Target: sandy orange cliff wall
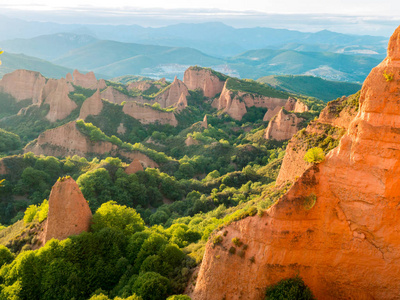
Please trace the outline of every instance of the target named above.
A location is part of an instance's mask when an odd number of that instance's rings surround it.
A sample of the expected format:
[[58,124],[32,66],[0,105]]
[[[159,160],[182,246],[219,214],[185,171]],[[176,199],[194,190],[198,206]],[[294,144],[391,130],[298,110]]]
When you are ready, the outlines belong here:
[[218,94],[222,92],[225,82],[226,81],[221,80],[213,74],[211,70],[206,69],[202,68],[190,67],[185,72],[183,81],[188,88],[188,89],[193,90],[199,89],[203,91],[203,95],[208,98],[213,98]]
[[175,78],[171,85],[166,88],[161,94],[157,96],[154,100],[159,103],[162,108],[173,106],[177,104],[182,94],[186,97],[187,96],[189,95],[188,89],[184,83],[176,77]]
[[53,187],[49,199],[49,208],[48,215],[44,229],[44,236],[43,245],[49,240],[53,238],[60,240],[64,239],[72,235],[76,235],[81,233],[84,231],[89,231],[91,222],[92,216],[89,206],[77,184],[71,177],[69,177],[57,181]]
[[128,115],[138,120],[143,124],[147,124],[159,122],[161,124],[168,124],[173,126],[177,126],[178,124],[177,120],[173,112],[160,111],[150,106],[143,105],[135,102],[127,102],[123,107],[123,112]]
[[79,119],[85,120],[87,116],[92,115],[99,115],[101,112],[103,108],[103,102],[102,102],[100,93],[99,88],[92,96],[85,100],[83,104],[82,105],[80,112]]
[[322,111],[318,119],[312,122],[303,130],[295,134],[289,142],[286,148],[286,152],[277,179],[276,184],[279,186],[284,184],[289,181],[292,182],[302,175],[306,169],[311,165],[304,160],[304,157],[308,149],[316,147],[312,141],[319,140],[324,140],[327,138],[331,138],[330,142],[334,142],[334,140],[340,139],[349,126],[351,122],[357,114],[357,107],[346,102],[352,98],[356,96],[345,97],[328,103],[326,107]]
[[[191,299],[264,299],[265,287],[284,278],[300,275],[318,299],[399,299],[400,277],[400,124],[400,26],[390,40],[387,58],[371,72],[364,83],[360,98],[360,109],[337,148],[331,151],[324,162],[307,170],[286,194],[261,217],[254,216],[232,224],[224,229],[228,232],[221,244],[213,248],[212,243],[208,243],[195,288]],[[232,237],[237,237],[248,246],[244,256],[230,255],[227,250],[232,247]],[[393,79],[388,81],[382,76],[385,72],[393,75]],[[254,256],[254,264],[249,260]]]
[[294,113],[290,113],[281,108],[277,115],[271,119],[266,129],[264,135],[265,139],[281,141],[290,139],[300,128],[300,124],[304,119],[297,117]]

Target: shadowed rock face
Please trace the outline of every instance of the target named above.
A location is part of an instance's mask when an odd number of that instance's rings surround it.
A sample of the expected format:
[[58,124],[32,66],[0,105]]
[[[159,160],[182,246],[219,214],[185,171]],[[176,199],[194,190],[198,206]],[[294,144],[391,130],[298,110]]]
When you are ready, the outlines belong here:
[[44,234],[44,244],[49,240],[53,238],[60,240],[64,239],[72,235],[80,234],[84,231],[89,231],[92,215],[88,204],[75,181],[70,177],[56,182],[52,189],[49,200],[49,208],[48,217],[45,225]]
[[[313,292],[317,299],[399,299],[400,280],[400,188],[400,85],[400,27],[390,39],[388,56],[380,65],[373,69],[364,83],[360,98],[360,109],[337,148],[330,152],[325,161],[307,170],[286,194],[261,217],[254,216],[232,224],[223,230],[229,231],[220,246],[214,247],[208,242],[192,299],[264,299],[265,287],[284,278],[300,275]],[[227,250],[231,246],[233,237],[238,237],[248,247],[243,258],[236,255],[229,255]],[[392,73],[394,79],[387,81],[383,75]],[[254,264],[250,259],[254,256]]]
[[186,70],[184,74],[184,79],[183,81],[188,88],[188,89],[193,90],[199,89],[203,91],[204,96],[208,98],[213,98],[218,94],[222,92],[224,85],[225,81],[220,80],[218,77],[213,74],[211,70],[196,68],[191,67]]
[[63,79],[56,80],[55,88],[51,90],[45,100],[45,103],[50,105],[50,109],[46,117],[50,122],[54,122],[58,120],[61,120],[65,118],[70,115],[73,110],[77,107],[76,103],[70,99],[68,95],[69,93],[69,87],[67,83],[66,79],[62,78]]
[[178,102],[181,96],[184,95],[185,97],[189,95],[188,89],[184,83],[176,77],[175,78],[173,82],[170,86],[166,88],[164,92],[157,96],[154,100],[159,103],[162,108],[165,108],[171,106],[175,106]]
[[133,174],[139,172],[137,171],[142,171],[144,170],[142,165],[139,160],[140,159],[135,158],[132,162],[125,170],[126,173],[129,174]]
[[92,115],[99,115],[101,112],[103,108],[103,103],[101,99],[100,92],[98,89],[90,98],[86,99],[82,105],[80,112],[79,119],[85,120],[87,116]]
[[157,123],[158,122],[161,124],[167,124],[175,126],[179,125],[173,112],[160,111],[153,108],[149,106],[142,105],[135,102],[129,102],[124,105],[123,110],[124,113],[138,120],[143,124]]

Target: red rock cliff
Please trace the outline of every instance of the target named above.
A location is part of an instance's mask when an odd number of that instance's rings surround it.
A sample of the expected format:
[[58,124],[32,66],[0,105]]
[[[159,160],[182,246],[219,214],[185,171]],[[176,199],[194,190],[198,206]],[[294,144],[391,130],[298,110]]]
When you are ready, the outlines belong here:
[[181,96],[182,95],[186,96],[185,97],[189,95],[188,89],[184,83],[176,77],[175,78],[172,84],[168,87],[159,95],[155,98],[155,101],[159,103],[162,108],[167,108],[165,107],[173,106],[177,104]]
[[213,98],[218,94],[222,92],[225,82],[226,81],[221,80],[208,69],[194,67],[190,67],[185,71],[184,75],[184,79],[183,81],[190,90],[194,90],[198,89],[202,90],[205,97],[209,98]]
[[33,104],[41,103],[43,99],[42,91],[46,83],[46,80],[40,73],[32,71],[24,70],[17,70],[11,73],[7,74],[6,73],[0,81],[0,91],[10,94],[13,97],[18,101],[29,99],[32,99]]
[[124,105],[123,110],[124,113],[138,120],[143,124],[147,124],[159,122],[161,124],[169,124],[173,126],[177,126],[178,122],[173,112],[161,111],[151,107],[152,106],[148,106],[134,102],[129,102]]
[[[388,57],[370,73],[363,85],[360,98],[360,110],[336,149],[331,151],[324,162],[307,170],[286,194],[261,217],[254,216],[232,224],[226,228],[228,232],[221,245],[214,248],[208,242],[192,299],[264,299],[265,287],[284,278],[300,275],[318,299],[399,299],[400,279],[400,211],[400,106],[398,102],[400,95],[400,26],[390,40]],[[225,248],[232,246],[232,237],[239,237],[248,248],[243,258],[236,255],[229,255]],[[383,75],[392,73],[394,79],[387,81]],[[254,256],[254,264],[248,259]]]
[[44,244],[49,240],[53,238],[60,240],[64,239],[72,235],[76,235],[89,230],[92,216],[89,206],[77,184],[71,177],[58,180],[52,189],[49,200],[49,208],[48,217],[45,225],[44,234]]
[[103,102],[102,102],[99,89],[91,96],[83,102],[80,112],[79,119],[85,120],[87,116],[92,115],[99,115],[101,112],[103,108]]

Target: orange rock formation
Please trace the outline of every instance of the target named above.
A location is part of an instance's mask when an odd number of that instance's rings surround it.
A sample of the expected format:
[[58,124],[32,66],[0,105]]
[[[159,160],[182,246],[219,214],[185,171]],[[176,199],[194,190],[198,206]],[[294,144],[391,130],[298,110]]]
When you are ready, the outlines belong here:
[[265,134],[264,135],[265,139],[273,139],[278,141],[287,140],[291,138],[300,128],[298,127],[303,119],[298,117],[294,114],[288,112],[282,108],[277,115],[270,120],[268,126],[265,130]]
[[202,127],[206,129],[208,128],[208,124],[207,115],[205,115],[201,124]]
[[[52,82],[56,81],[55,89],[51,90],[45,100],[45,103],[50,105],[50,109],[46,117],[50,122],[54,122],[58,120],[61,120],[67,117],[77,106],[75,102],[71,100],[68,96],[69,92],[69,88],[67,82],[64,78],[57,80],[48,80]],[[52,83],[48,85],[53,85]]]
[[194,67],[190,67],[185,71],[184,75],[184,79],[183,81],[188,88],[188,89],[193,90],[199,89],[203,91],[204,96],[208,98],[213,98],[218,94],[222,92],[225,82],[221,80],[208,69]]
[[277,106],[275,109],[268,109],[268,110],[264,116],[263,119],[264,122],[269,121],[275,116],[278,114],[282,107]]
[[194,137],[191,136],[188,136],[185,141],[185,145],[188,146],[194,145],[198,145],[200,143],[196,140],[192,138]]
[[269,110],[274,110],[278,107],[284,106],[287,101],[286,99],[267,97],[261,95],[244,92],[239,91],[234,93],[227,88],[225,83],[222,93],[219,98],[214,100],[212,104],[213,107],[219,109],[217,110],[222,110],[228,114],[233,118],[237,120],[241,120],[243,116],[247,111],[246,107],[250,107],[254,106],[259,107],[265,107]]
[[175,108],[176,106],[176,111],[179,112],[181,111],[188,106],[186,95],[183,93],[182,93],[177,103],[174,104]]
[[[398,103],[400,86],[400,26],[390,39],[387,58],[371,72],[364,83],[360,98],[360,109],[337,148],[329,153],[325,161],[308,169],[285,195],[261,216],[249,217],[226,227],[227,234],[220,245],[213,248],[212,243],[208,242],[192,299],[264,299],[265,287],[282,279],[299,275],[312,290],[317,299],[398,299],[400,286],[400,209],[400,107]],[[230,255],[226,249],[232,246],[232,237],[237,237],[248,246],[244,256]],[[383,75],[392,73],[394,79],[387,81]],[[254,264],[250,259],[254,256]]]
[[100,92],[98,88],[97,90],[92,96],[85,100],[83,104],[82,105],[80,112],[79,119],[85,120],[87,116],[92,115],[99,115],[101,112],[103,108],[103,101],[102,103]]
[[148,106],[134,102],[129,102],[124,105],[123,110],[124,113],[138,120],[143,124],[157,123],[164,124],[169,124],[173,126],[179,125],[173,112],[161,111],[151,107],[152,106]]
[[[85,74],[80,73],[79,71],[75,69],[73,72],[72,77],[73,75],[73,84],[79,86],[89,89],[97,89],[98,87],[98,82],[93,72],[89,72]],[[69,76],[66,78],[70,78]]]
[[129,174],[133,174],[139,172],[137,171],[142,171],[144,170],[143,167],[138,158],[135,158],[132,162],[125,170],[126,173]]
[[9,94],[13,97],[18,101],[29,99],[32,99],[32,103],[35,104],[41,103],[43,99],[42,92],[44,87],[46,83],[46,79],[38,72],[31,71],[25,70],[17,70],[13,72],[4,75],[0,82],[0,91]]
[[291,97],[289,97],[284,107],[287,111],[291,111],[300,113],[305,112],[309,110],[307,106],[302,102],[297,99],[295,99]]
[[98,142],[92,142],[90,138],[81,133],[76,127],[76,122],[71,122],[62,126],[48,130],[39,135],[38,139],[35,140],[28,144],[24,149],[24,153],[31,152],[37,155],[62,156],[71,156],[76,155],[81,156],[85,156],[89,153],[94,153],[99,154],[110,153],[116,150],[117,146],[109,142],[100,141]]
[[105,89],[105,90],[101,92],[101,98],[108,100],[108,101],[113,103],[120,104],[123,102],[132,101],[138,101],[142,102],[143,100],[140,96],[139,100],[138,98],[131,97],[122,93],[111,86],[110,86]]
[[48,217],[46,221],[44,232],[44,239],[43,244],[53,238],[60,240],[64,239],[72,235],[76,235],[81,233],[84,231],[89,231],[91,222],[92,216],[89,206],[77,184],[70,176],[69,178],[58,180],[52,189],[49,200],[49,208]]
[[162,108],[165,108],[170,106],[174,106],[179,100],[182,94],[186,97],[187,96],[189,95],[188,89],[184,83],[175,76],[175,78],[172,84],[168,87],[159,95],[155,98],[155,101],[159,103]]

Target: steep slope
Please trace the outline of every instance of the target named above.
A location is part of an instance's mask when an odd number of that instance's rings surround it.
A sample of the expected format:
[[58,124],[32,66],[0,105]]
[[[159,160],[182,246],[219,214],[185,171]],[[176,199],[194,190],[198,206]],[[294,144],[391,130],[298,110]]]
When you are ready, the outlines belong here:
[[[330,153],[324,162],[309,168],[283,197],[260,217],[254,216],[232,224],[216,234],[222,235],[218,246],[208,242],[192,299],[263,299],[265,287],[287,277],[301,276],[318,299],[397,299],[400,286],[397,278],[400,273],[400,212],[397,208],[400,198],[399,186],[400,182],[400,111],[398,103],[400,80],[400,26],[390,39],[387,58],[372,71],[364,83],[360,98],[360,110],[340,142],[340,146]],[[239,238],[247,248],[242,256],[229,254],[227,250],[232,244],[232,238]],[[394,74],[386,79],[385,74]]]
[[195,90],[200,89],[203,93],[204,96],[208,98],[212,98],[221,93],[223,89],[225,82],[227,78],[226,76],[222,74],[209,69],[197,67],[190,67],[185,71],[184,75],[184,79],[183,81],[190,90]]
[[290,113],[282,107],[277,115],[272,118],[269,123],[267,128],[266,128],[264,133],[265,139],[270,140],[274,140],[281,141],[290,139],[300,128],[300,125],[303,119],[298,117],[294,113]]

